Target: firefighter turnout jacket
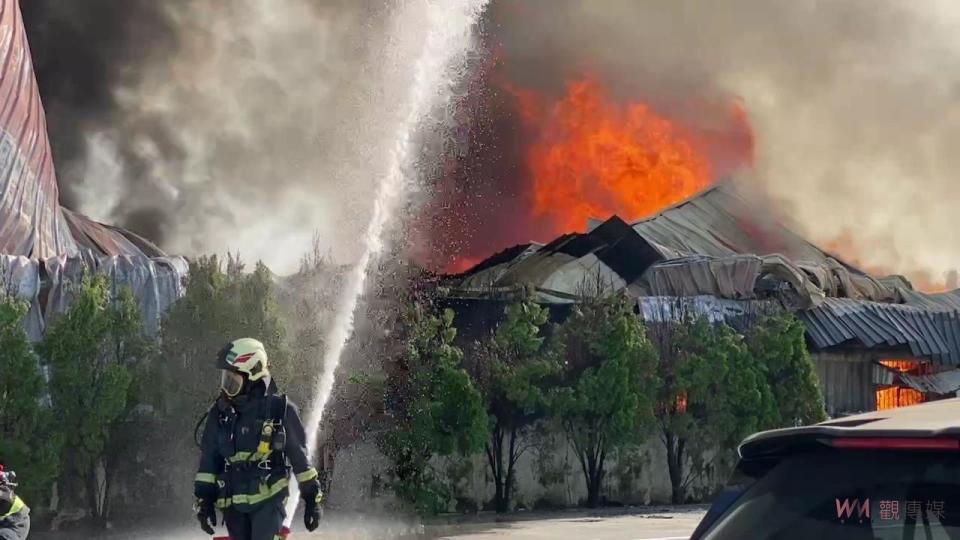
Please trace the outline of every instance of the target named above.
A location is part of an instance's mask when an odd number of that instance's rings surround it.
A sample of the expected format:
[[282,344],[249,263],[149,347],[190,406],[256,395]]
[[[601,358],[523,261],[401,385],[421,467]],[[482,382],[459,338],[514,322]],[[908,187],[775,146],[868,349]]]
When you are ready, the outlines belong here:
[[29,509],[21,499],[15,495],[13,489],[8,485],[4,484],[0,484],[0,540],[24,540],[28,535],[30,526]]
[[247,513],[252,512],[266,502],[281,501],[288,497],[289,476],[292,468],[304,497],[319,498],[320,488],[317,472],[308,462],[304,429],[296,406],[283,395],[276,394],[264,384],[258,384],[247,393],[231,400],[221,396],[209,410],[201,442],[201,455],[199,469],[195,479],[195,494],[200,499],[213,500],[219,509]]

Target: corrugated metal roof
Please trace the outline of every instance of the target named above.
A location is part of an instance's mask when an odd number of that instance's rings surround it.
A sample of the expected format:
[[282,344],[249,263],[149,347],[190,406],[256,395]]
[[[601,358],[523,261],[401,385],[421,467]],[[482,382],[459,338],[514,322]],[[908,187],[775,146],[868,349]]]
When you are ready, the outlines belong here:
[[723,182],[686,201],[650,218],[634,223],[633,227],[646,239],[688,255],[706,255],[721,257],[739,254],[753,254],[762,255],[779,253],[794,261],[826,262],[830,255],[783,226],[770,214],[759,210],[760,206],[753,204],[737,191],[731,182]]
[[931,358],[943,364],[960,365],[960,319],[955,312],[930,310],[908,305],[892,304],[837,298],[828,298],[815,308],[797,313],[806,326],[808,335],[817,348],[828,348],[846,344],[852,341],[869,348],[881,345],[889,347],[907,346],[914,355]]
[[941,372],[927,375],[917,376],[901,373],[897,373],[893,376],[908,386],[923,393],[931,393],[943,395],[954,394],[960,389],[960,370],[949,370]]
[[[603,280],[621,287],[638,299],[641,311],[664,307],[663,297],[680,298],[714,297],[714,301],[699,300],[694,304],[712,318],[737,311],[717,306],[743,305],[773,296],[784,308],[796,311],[805,324],[810,342],[820,350],[849,344],[870,348],[906,348],[915,356],[929,357],[943,364],[960,365],[960,291],[930,295],[911,290],[908,282],[897,276],[877,279],[837,259],[787,229],[741,195],[729,184],[721,184],[656,216],[628,226],[615,217],[583,234],[565,234],[543,247],[529,246],[496,256],[463,275],[451,277],[448,286],[474,297],[486,288],[493,291],[530,284],[548,301],[569,302],[575,299],[581,284]],[[632,279],[640,268],[646,269],[637,279]]]

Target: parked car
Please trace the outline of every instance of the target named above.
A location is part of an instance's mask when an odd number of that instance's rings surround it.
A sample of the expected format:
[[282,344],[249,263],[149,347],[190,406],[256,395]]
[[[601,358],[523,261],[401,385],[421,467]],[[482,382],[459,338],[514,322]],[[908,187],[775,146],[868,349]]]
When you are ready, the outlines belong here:
[[740,446],[740,460],[730,481],[694,533],[690,540],[960,540],[960,398],[836,419],[813,426],[770,431],[751,436]]

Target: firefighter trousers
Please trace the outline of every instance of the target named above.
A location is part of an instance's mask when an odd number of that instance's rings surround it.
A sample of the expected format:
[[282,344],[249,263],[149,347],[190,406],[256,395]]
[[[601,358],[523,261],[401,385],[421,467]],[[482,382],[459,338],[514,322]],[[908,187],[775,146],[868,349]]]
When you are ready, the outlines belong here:
[[26,540],[30,530],[30,525],[29,510],[25,508],[19,512],[0,519],[0,540]]
[[278,538],[285,518],[284,497],[279,497],[261,504],[248,513],[227,509],[224,515],[224,521],[228,530],[231,540],[274,540]]

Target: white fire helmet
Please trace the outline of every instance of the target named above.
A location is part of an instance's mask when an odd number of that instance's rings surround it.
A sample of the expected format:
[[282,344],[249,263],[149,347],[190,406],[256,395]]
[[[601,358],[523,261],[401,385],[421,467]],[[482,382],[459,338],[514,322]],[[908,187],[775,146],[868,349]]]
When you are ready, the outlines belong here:
[[217,367],[222,370],[221,383],[222,390],[230,397],[236,396],[243,388],[245,379],[253,382],[269,377],[268,358],[264,346],[260,341],[250,338],[242,338],[233,341],[225,346],[219,353],[217,359]]

